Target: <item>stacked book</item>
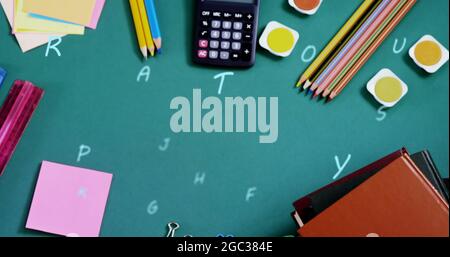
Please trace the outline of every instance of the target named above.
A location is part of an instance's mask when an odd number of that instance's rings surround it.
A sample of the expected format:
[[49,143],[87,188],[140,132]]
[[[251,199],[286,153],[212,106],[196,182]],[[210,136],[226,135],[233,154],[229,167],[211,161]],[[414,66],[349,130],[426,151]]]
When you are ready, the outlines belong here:
[[298,226],[298,234],[303,237],[449,237],[449,198],[448,187],[437,170],[429,152],[425,151],[410,156],[406,149],[401,149],[337,181],[303,197],[293,203],[295,210],[292,215]]

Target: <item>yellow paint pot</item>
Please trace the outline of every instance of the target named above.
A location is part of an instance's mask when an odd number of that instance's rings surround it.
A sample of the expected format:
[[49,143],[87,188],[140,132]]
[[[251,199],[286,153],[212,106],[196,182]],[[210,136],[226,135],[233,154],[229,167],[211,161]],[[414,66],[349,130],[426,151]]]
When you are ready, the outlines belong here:
[[443,46],[433,37],[429,35],[424,35],[409,51],[410,56],[418,66],[430,73],[435,73],[448,61],[449,57],[449,53],[447,49]]
[[283,57],[287,57],[291,54],[297,43],[299,38],[298,32],[282,24],[275,21],[270,21],[266,27],[259,40],[260,46],[264,48],[273,54],[279,56]]
[[384,106],[388,107],[392,107],[396,105],[408,92],[408,88],[406,84],[397,76],[389,69],[383,69],[375,75],[367,84],[367,89],[374,97],[378,102]]

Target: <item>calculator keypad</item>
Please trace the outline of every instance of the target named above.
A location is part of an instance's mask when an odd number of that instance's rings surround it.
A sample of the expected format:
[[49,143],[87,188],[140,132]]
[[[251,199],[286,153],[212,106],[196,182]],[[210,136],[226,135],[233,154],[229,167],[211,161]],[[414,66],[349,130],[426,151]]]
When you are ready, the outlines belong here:
[[218,53],[219,55],[218,51],[212,50],[210,50],[209,53],[209,58],[212,59],[217,59],[218,57]]
[[222,25],[222,28],[226,30],[230,30],[232,26],[232,22],[228,21],[224,21]]
[[197,55],[198,59],[203,59],[218,60],[236,62],[249,62],[252,60],[252,56],[254,49],[254,40],[253,36],[254,32],[254,14],[235,12],[222,12],[209,10],[205,10],[200,12],[201,17],[200,22],[200,29],[197,46],[198,46]]
[[242,38],[242,33],[240,32],[233,32],[233,40],[240,41]]
[[227,40],[231,38],[231,32],[229,31],[222,31],[222,39],[223,39]]
[[230,42],[226,41],[222,41],[221,44],[221,49],[226,50],[230,49]]
[[233,25],[233,29],[238,31],[242,30],[243,26],[243,23],[241,22],[234,22]]
[[210,41],[210,48],[213,49],[218,49],[220,45],[219,41],[215,40],[211,40],[213,41]]
[[213,20],[211,24],[213,24],[210,26],[214,29],[220,29],[221,27],[221,22],[217,20]]
[[238,51],[241,50],[241,43],[239,42],[233,42],[232,45],[232,50]]
[[220,54],[220,59],[224,60],[228,60],[229,58],[229,52],[225,51],[221,51]]

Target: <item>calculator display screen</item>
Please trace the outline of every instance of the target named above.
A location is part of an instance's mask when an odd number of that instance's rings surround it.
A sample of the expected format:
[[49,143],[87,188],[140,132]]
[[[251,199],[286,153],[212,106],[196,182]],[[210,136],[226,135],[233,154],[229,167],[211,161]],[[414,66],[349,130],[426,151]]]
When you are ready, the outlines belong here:
[[249,4],[253,4],[255,1],[256,0],[205,0],[208,1],[223,2],[239,3]]

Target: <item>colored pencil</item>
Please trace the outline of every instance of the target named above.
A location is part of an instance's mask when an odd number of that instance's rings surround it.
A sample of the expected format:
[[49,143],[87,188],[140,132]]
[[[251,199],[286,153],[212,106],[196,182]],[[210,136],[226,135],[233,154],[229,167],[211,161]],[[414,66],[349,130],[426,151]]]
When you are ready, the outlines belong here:
[[331,77],[332,79],[336,69],[348,56],[352,56],[356,50],[353,49],[359,49],[358,45],[364,42],[360,39],[367,37],[376,28],[376,24],[380,23],[384,19],[391,9],[391,7],[394,7],[398,0],[384,0],[371,15],[358,30],[358,31],[348,43],[341,51],[325,70],[313,84],[311,89],[314,90],[326,83],[327,83]]
[[352,29],[352,30],[336,49],[333,51],[332,55],[329,56],[324,64],[318,69],[313,73],[311,78],[307,79],[304,85],[304,89],[306,89],[310,87],[318,78],[330,64],[354,36],[355,34],[372,14],[380,4],[381,4],[382,0],[378,0],[372,4],[371,7],[361,19],[356,23]]
[[152,56],[154,56],[155,47],[153,41],[152,33],[151,32],[146,9],[144,2],[144,0],[137,0],[140,16],[142,22],[145,39],[147,48]]
[[398,7],[400,3],[400,0],[391,0],[387,6],[383,10],[369,26],[355,43],[341,59],[337,64],[327,75],[320,83],[315,92],[315,96],[317,96],[323,92],[336,78],[338,75],[345,67],[357,53],[376,31],[387,18],[392,14],[396,7]]
[[297,84],[297,87],[300,87],[306,80],[310,78],[315,71],[320,68],[330,54],[347,36],[358,21],[369,9],[376,0],[365,0],[350,18],[333,38],[314,61],[302,75],[300,79]]
[[331,93],[329,96],[329,102],[335,98],[339,95],[349,82],[356,74],[372,55],[378,48],[381,44],[393,30],[412,8],[416,2],[416,0],[408,0],[407,4],[403,8],[399,13],[383,32],[358,61],[346,75],[339,83]]
[[158,52],[160,52],[162,48],[162,39],[158,20],[155,6],[154,1],[155,0],[145,0],[145,4],[147,11],[148,19],[153,37],[154,43]]
[[391,13],[383,22],[377,29],[375,33],[367,40],[363,46],[358,52],[350,61],[339,74],[333,82],[323,91],[323,97],[327,97],[335,87],[342,79],[347,73],[361,57],[369,48],[373,43],[377,39],[396,16],[407,3],[407,0],[402,0]]
[[311,90],[315,91],[320,85],[327,77],[345,56],[348,52],[367,29],[385,8],[388,4],[389,0],[381,0],[380,4],[379,4],[370,12],[369,17],[366,18],[361,25],[356,28],[356,32],[352,34],[347,42],[334,58],[331,61],[319,75],[312,84]]
[[138,41],[139,47],[143,56],[147,59],[148,54],[147,53],[147,48],[144,33],[143,27],[140,15],[139,8],[137,2],[137,0],[129,0],[130,5],[132,13],[134,24]]

